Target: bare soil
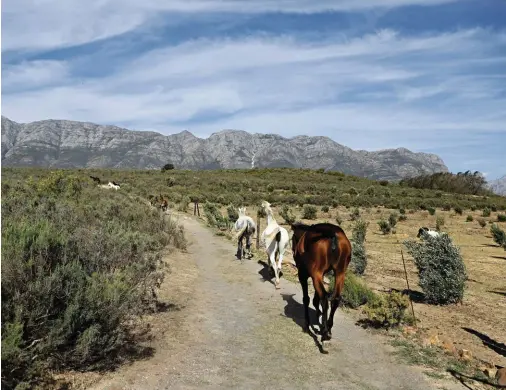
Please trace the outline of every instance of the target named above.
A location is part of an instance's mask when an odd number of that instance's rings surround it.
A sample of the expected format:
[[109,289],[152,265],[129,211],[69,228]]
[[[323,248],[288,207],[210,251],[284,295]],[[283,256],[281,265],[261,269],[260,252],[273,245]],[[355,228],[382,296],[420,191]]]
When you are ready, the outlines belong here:
[[341,310],[337,311],[333,334],[335,338],[323,348],[315,337],[302,332],[303,310],[300,286],[282,278],[280,291],[275,289],[263,266],[256,259],[239,261],[234,258],[236,248],[232,242],[218,236],[193,217],[184,216],[179,220],[185,228],[190,244],[187,254],[170,256],[166,259],[172,270],[162,286],[161,297],[173,308],[148,319],[152,324],[155,338],[151,345],[155,349],[152,357],[121,367],[118,371],[105,376],[91,389],[191,389],[202,388],[281,389],[308,388],[331,389],[434,389],[438,388],[461,389],[461,384],[428,378],[419,368],[401,365],[381,338],[355,325],[354,320]]

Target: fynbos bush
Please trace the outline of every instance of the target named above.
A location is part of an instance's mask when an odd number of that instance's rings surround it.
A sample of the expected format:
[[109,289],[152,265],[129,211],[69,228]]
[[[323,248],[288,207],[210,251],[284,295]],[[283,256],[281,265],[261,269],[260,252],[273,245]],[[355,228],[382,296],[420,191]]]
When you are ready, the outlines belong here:
[[365,304],[374,299],[375,295],[373,291],[367,287],[365,283],[351,272],[346,273],[342,297],[342,304],[348,307],[355,308]]
[[482,228],[486,226],[487,223],[485,219],[483,218],[479,218],[478,221],[479,224]]
[[303,209],[303,211],[302,218],[311,220],[316,219],[317,214],[317,210],[315,206],[309,205],[305,205]]
[[233,205],[229,205],[227,208],[227,213],[229,221],[233,223],[238,220],[239,216],[238,211]]
[[498,214],[497,217],[497,221],[500,222],[506,222],[506,214]]
[[427,209],[429,213],[431,216],[435,215],[436,210],[434,209],[436,208],[430,207]]
[[406,310],[409,306],[409,300],[407,296],[395,291],[393,291],[387,294],[376,295],[375,298],[370,300],[364,308],[364,313],[366,314],[368,321],[372,326],[379,327],[389,328],[398,326],[404,323],[412,324],[414,320],[411,316],[407,314]]
[[466,222],[472,222],[474,218],[473,217],[472,215],[468,215],[466,219]]
[[362,244],[366,241],[366,237],[367,229],[369,225],[369,222],[367,222],[361,219],[357,220],[353,228],[352,236],[352,240],[358,243]]
[[2,194],[2,273],[1,277],[2,333],[2,387],[12,388],[18,385],[33,389],[36,378],[49,370],[68,368],[84,369],[99,366],[106,360],[109,365],[119,351],[128,345],[132,318],[155,303],[153,293],[164,279],[160,252],[169,242],[184,249],[185,242],[182,230],[172,221],[163,217],[144,202],[115,191],[102,189],[75,177],[58,171],[36,180],[27,181]]
[[355,274],[359,275],[363,275],[367,266],[367,257],[365,248],[363,243],[354,241],[352,241],[352,255],[350,264],[352,269]]
[[284,220],[287,224],[291,224],[295,222],[296,218],[294,214],[292,212],[289,206],[284,204],[280,212],[280,215]]
[[491,213],[491,212],[490,208],[486,207],[487,208],[483,209],[482,214],[483,217],[490,217]]
[[445,221],[444,216],[441,215],[436,218],[436,230],[439,231],[441,230],[442,226],[444,226]]
[[386,221],[383,219],[381,219],[378,223],[380,231],[384,234],[386,234],[390,233],[391,229],[391,227],[388,221]]
[[500,246],[504,247],[506,250],[506,233],[495,224],[492,224],[490,231],[493,237],[494,242],[495,242]]
[[353,212],[350,215],[350,219],[353,221],[357,220],[360,216],[360,212],[359,208],[354,208]]
[[405,241],[404,244],[407,248],[408,252],[413,258],[419,272],[420,281],[419,283],[423,291],[428,302],[438,304],[447,304],[462,301],[467,276],[465,266],[459,250],[452,242],[450,238],[446,233],[438,237],[431,237],[422,243],[412,240]]

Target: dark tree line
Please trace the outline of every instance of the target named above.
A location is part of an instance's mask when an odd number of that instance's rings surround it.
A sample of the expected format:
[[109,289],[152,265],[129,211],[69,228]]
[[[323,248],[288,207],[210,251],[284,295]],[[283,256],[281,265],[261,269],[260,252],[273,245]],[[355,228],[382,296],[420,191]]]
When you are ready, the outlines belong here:
[[473,173],[470,171],[463,172],[465,173],[460,172],[456,174],[446,172],[442,172],[428,175],[423,175],[411,178],[401,180],[400,184],[403,185],[421,189],[429,189],[455,193],[479,195],[488,194],[490,191],[486,188],[487,182],[481,173],[477,171]]

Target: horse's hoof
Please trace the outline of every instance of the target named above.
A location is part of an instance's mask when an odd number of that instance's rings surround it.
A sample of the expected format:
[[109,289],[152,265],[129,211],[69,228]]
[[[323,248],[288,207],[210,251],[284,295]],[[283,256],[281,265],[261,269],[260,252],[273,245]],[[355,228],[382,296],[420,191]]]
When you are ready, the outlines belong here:
[[304,326],[303,329],[302,329],[304,333],[310,333],[310,330],[309,326]]
[[280,284],[278,283],[276,283],[275,286],[276,289],[280,289]]

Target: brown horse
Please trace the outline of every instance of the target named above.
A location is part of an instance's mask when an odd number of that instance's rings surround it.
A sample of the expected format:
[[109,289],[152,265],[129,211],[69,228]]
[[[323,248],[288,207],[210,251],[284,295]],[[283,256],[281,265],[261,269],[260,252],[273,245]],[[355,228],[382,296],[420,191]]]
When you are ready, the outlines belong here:
[[[311,277],[315,291],[313,303],[317,313],[317,320],[319,323],[319,316],[323,313],[321,330],[322,342],[331,339],[331,333],[334,315],[340,303],[344,284],[346,270],[351,259],[352,248],[349,240],[344,232],[339,226],[328,223],[321,223],[310,225],[295,223],[290,225],[293,231],[292,248],[296,265],[298,269],[298,276],[303,292],[303,301],[305,313],[305,324],[304,331],[309,333],[309,307],[308,278]],[[325,274],[333,269],[335,277],[335,283],[333,293],[330,298],[331,304],[330,316],[327,318],[329,300],[324,285],[323,278]],[[320,313],[320,302],[322,307],[322,313]]]

